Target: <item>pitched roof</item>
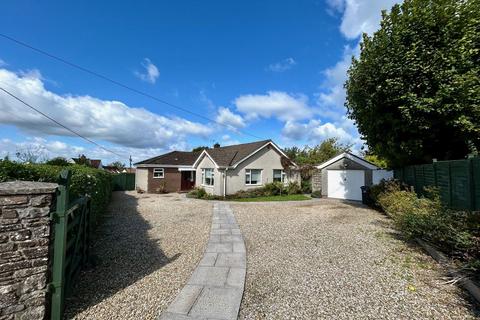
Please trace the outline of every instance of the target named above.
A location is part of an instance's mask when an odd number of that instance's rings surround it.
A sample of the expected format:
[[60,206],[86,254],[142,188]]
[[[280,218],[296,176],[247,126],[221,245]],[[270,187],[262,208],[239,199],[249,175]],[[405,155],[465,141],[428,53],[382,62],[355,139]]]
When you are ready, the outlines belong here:
[[374,170],[379,169],[379,167],[360,157],[355,155],[350,152],[344,152],[324,162],[317,166],[317,169],[322,169],[338,161],[343,158],[347,158],[368,168]]
[[212,158],[218,166],[222,167],[231,166],[235,164],[254,152],[263,146],[272,141],[270,140],[264,140],[248,143],[215,148],[205,150]]
[[184,165],[189,166],[193,165],[193,164],[200,154],[200,152],[190,152],[176,151],[172,151],[172,152],[155,157],[136,163],[134,165],[144,165],[149,164],[158,165],[156,164],[163,165],[180,165],[178,166]]

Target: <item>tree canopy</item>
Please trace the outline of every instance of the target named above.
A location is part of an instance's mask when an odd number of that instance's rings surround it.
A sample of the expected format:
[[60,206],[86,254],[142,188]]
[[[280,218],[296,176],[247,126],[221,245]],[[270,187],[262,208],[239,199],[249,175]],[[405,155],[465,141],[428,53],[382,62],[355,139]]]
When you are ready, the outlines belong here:
[[320,144],[313,147],[309,147],[307,146],[302,149],[295,146],[289,148],[285,148],[284,151],[288,157],[298,165],[317,165],[324,162],[337,155],[343,152],[350,151],[351,147],[350,145],[343,144],[339,142],[337,138],[330,138],[325,140]]
[[371,36],[364,34],[359,59],[353,58],[345,86],[347,94],[346,106],[350,117],[356,122],[359,131],[371,151],[388,162],[390,167],[429,162],[434,158],[444,160],[461,158],[480,149],[480,1],[476,0],[405,0],[403,4],[394,6],[388,14],[383,11],[380,29]]

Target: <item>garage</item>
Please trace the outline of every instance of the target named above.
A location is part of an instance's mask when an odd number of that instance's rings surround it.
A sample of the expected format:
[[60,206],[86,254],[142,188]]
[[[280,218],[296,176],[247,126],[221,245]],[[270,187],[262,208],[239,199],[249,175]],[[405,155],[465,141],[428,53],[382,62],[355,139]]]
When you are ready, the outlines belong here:
[[[360,201],[362,198],[361,187],[372,185],[374,178],[381,177],[388,177],[391,173],[381,169],[375,165],[360,157],[349,152],[345,152],[317,166],[312,177],[312,191],[321,192],[322,197],[326,197],[338,199]],[[379,174],[381,170],[383,174]]]

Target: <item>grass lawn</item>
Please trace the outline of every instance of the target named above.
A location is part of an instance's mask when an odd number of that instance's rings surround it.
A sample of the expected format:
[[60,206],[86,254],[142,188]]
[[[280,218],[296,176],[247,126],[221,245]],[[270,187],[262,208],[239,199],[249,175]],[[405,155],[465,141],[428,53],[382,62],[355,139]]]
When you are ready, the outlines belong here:
[[267,196],[251,198],[232,199],[231,201],[246,202],[254,202],[275,201],[295,201],[310,200],[311,198],[306,196],[302,194],[295,194],[291,195],[287,195]]

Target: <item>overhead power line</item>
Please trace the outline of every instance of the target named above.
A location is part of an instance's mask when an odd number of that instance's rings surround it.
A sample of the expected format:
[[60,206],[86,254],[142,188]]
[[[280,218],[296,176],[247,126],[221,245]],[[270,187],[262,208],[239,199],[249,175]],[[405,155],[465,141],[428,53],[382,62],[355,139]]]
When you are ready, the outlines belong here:
[[79,137],[95,145],[105,151],[109,152],[118,156],[122,158],[124,158],[124,156],[117,153],[104,147],[96,142],[82,135],[74,130],[69,128],[53,118],[31,105],[2,87],[0,87],[0,91],[1,90],[11,97],[40,114],[41,115],[46,118],[70,132]]
[[151,99],[155,101],[166,105],[202,119],[213,122],[219,125],[226,127],[230,129],[258,139],[265,139],[263,138],[242,130],[240,130],[232,125],[221,123],[213,119],[211,119],[202,115],[191,111],[186,108],[172,103],[135,88],[132,87],[90,69],[84,67],[60,57],[33,46],[22,41],[16,39],[4,34],[0,33],[0,37],[2,37],[12,42],[55,60],[101,79],[138,94]]

